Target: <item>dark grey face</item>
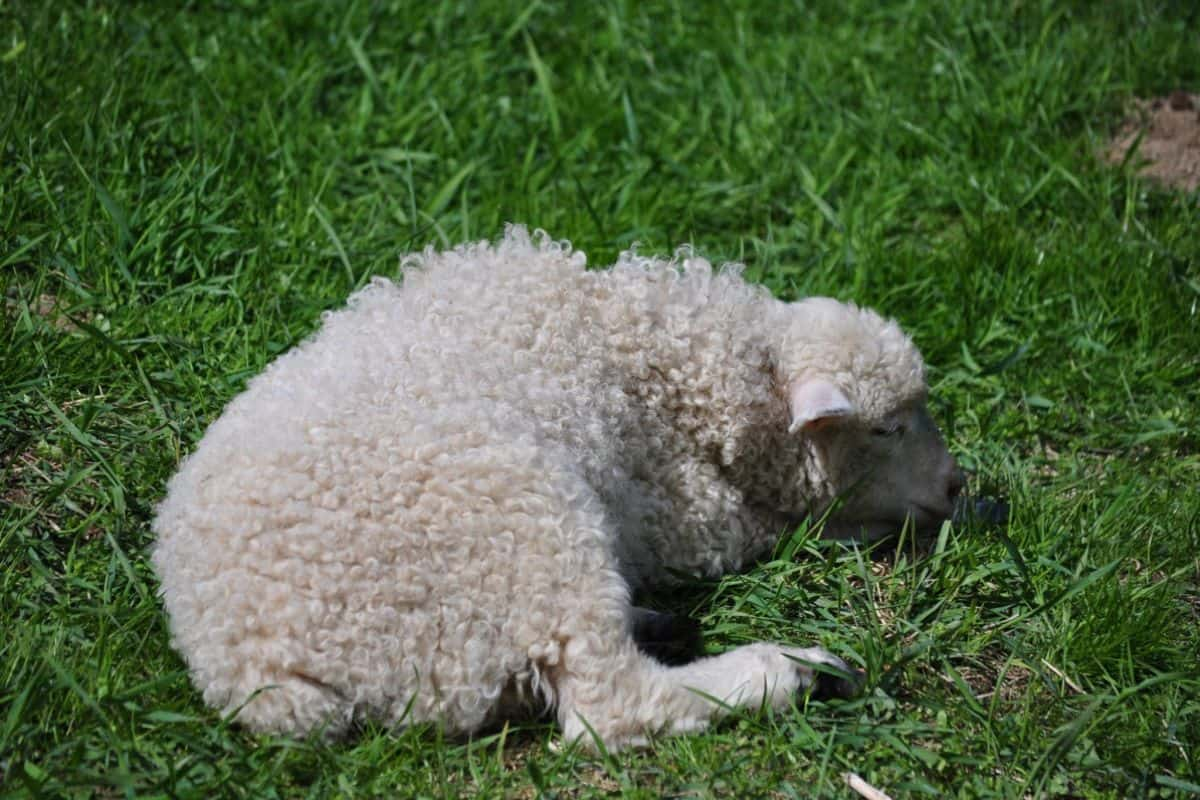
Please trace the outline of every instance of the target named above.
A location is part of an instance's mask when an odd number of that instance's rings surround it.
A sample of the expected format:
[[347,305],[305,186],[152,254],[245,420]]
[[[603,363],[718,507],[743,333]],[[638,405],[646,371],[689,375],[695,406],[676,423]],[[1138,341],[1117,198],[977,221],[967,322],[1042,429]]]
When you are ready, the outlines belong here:
[[910,519],[919,529],[935,528],[954,513],[956,499],[964,487],[964,478],[924,403],[901,408],[881,419],[872,420],[848,419],[844,423],[814,432],[814,443],[822,454],[825,467],[839,493],[839,498],[825,528],[825,535],[837,538],[874,539],[897,531]]

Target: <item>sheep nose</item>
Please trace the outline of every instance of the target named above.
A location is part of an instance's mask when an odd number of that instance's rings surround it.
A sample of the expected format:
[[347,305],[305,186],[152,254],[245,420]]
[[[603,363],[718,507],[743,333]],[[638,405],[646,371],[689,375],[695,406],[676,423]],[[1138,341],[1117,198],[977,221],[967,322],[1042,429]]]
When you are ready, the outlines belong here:
[[952,502],[961,494],[966,484],[966,478],[964,473],[959,467],[954,467],[949,478],[947,486],[947,493],[948,499]]

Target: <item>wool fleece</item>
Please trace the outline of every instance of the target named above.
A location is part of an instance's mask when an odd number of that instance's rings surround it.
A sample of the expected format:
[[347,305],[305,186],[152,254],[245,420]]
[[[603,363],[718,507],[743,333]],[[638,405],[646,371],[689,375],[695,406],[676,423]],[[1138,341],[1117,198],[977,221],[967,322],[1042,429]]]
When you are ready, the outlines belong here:
[[215,421],[173,478],[156,518],[153,557],[173,638],[206,702],[255,730],[338,735],[367,718],[392,725],[431,721],[452,734],[469,734],[528,708],[553,709],[568,739],[597,737],[610,748],[642,743],[652,736],[696,730],[738,706],[789,707],[822,671],[854,674],[842,660],[818,648],[759,643],[669,667],[638,649],[632,592],[670,581],[673,574],[715,577],[769,553],[781,534],[806,515],[827,516],[827,533],[872,538],[905,522],[936,524],[947,517],[962,480],[924,406],[926,390],[921,355],[897,325],[870,311],[821,297],[787,304],[745,281],[735,266],[717,270],[685,249],[669,261],[626,252],[610,270],[588,271],[582,252],[514,225],[500,240],[407,256],[400,283],[378,278],[325,319],[318,333],[269,365]]

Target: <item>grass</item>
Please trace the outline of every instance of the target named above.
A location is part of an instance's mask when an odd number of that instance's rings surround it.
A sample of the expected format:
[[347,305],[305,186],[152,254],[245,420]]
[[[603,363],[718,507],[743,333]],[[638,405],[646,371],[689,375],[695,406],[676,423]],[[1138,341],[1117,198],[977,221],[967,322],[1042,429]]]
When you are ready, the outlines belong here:
[[[1196,7],[1173,2],[796,2],[377,2],[55,3],[6,0],[0,6],[0,793],[17,796],[699,796],[850,797],[839,776],[850,769],[897,797],[1174,797],[1200,794],[1200,201],[1158,190],[1093,158],[1129,98],[1200,85]],[[737,259],[782,297],[824,292],[875,306],[902,321],[924,350],[951,447],[974,472],[973,489],[1010,497],[1014,516],[1004,533],[958,525],[927,547],[865,553],[795,533],[768,564],[669,600],[700,615],[714,650],[758,638],[821,643],[869,670],[865,696],[772,717],[748,714],[709,733],[603,758],[555,748],[552,727],[528,723],[473,742],[443,741],[434,730],[376,731],[339,746],[248,735],[203,707],[170,643],[146,556],[153,509],[174,466],[249,376],[299,340],[371,274],[392,274],[404,250],[496,235],[506,220],[524,220],[571,239],[601,265],[634,240],[656,252],[690,240],[714,260]]]

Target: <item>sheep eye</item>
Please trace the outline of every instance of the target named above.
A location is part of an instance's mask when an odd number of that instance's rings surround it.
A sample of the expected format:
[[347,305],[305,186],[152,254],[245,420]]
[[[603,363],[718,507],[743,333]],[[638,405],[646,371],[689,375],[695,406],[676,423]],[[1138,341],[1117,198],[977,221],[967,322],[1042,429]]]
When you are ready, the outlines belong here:
[[874,427],[871,432],[874,436],[883,437],[890,437],[902,435],[904,431],[903,426],[899,423],[891,423],[886,425]]

